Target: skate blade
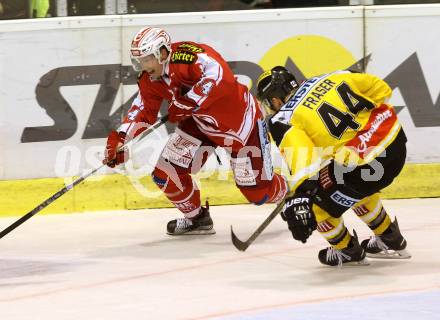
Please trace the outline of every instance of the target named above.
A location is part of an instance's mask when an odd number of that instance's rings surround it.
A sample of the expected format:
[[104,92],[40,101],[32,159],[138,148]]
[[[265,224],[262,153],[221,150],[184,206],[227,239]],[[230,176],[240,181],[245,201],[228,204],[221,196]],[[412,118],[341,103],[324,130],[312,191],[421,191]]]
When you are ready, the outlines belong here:
[[403,249],[405,250],[401,250],[393,251],[395,250],[390,250],[387,252],[385,252],[383,251],[375,254],[371,253],[367,253],[367,257],[371,258],[382,259],[407,259],[411,258],[411,255],[407,250]]
[[216,234],[216,233],[215,229],[211,228],[213,229],[197,230],[190,231],[183,233],[171,233],[167,232],[168,235],[177,236],[195,235],[209,235]]
[[370,261],[366,258],[363,259],[359,261],[346,262],[342,264],[342,267],[347,266],[366,266],[370,265]]
[[363,259],[359,261],[344,262],[343,264],[339,265],[326,265],[332,268],[343,268],[350,267],[348,268],[355,267],[364,266],[368,266],[370,265],[370,261],[366,258]]

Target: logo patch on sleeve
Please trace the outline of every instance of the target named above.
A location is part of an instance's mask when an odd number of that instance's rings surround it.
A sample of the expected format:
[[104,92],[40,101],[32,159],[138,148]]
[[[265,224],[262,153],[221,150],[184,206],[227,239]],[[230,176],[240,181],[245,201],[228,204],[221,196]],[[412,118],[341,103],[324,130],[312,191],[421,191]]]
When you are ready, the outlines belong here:
[[195,62],[197,59],[197,55],[191,52],[183,51],[176,51],[171,53],[171,63],[191,64]]

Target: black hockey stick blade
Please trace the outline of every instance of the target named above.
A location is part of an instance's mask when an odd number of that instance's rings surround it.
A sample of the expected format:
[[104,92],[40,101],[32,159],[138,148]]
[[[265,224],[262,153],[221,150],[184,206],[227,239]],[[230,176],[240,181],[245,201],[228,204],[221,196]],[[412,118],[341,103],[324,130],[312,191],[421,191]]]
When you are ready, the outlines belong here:
[[74,188],[78,184],[85,180],[85,179],[99,170],[106,165],[102,163],[102,165],[96,168],[74,181],[70,184],[64,187],[33,209],[16,221],[6,228],[0,232],[0,239],[2,238],[28,220],[46,207],[66,193]]
[[249,238],[248,240],[244,241],[244,242],[239,239],[238,238],[233,231],[232,226],[231,227],[231,239],[233,244],[237,249],[241,251],[245,251],[254,241],[264,230],[270,223],[281,211],[284,205],[284,201],[281,201],[277,206],[263,222],[254,232]]
[[[70,184],[64,187],[33,209],[0,232],[0,239],[8,234],[35,215],[56,200],[79,184],[87,178],[92,175],[98,171],[108,163],[105,163],[100,166],[94,169],[80,177],[74,181]],[[163,124],[168,120],[168,115],[165,115],[157,121],[146,130],[138,136],[137,140],[138,141]],[[119,149],[120,150],[125,147],[129,144],[135,142],[135,139],[133,139]]]
[[231,227],[231,239],[234,246],[240,251],[244,251],[248,248],[249,244],[245,242],[244,242],[239,239],[238,238],[233,231],[232,225]]

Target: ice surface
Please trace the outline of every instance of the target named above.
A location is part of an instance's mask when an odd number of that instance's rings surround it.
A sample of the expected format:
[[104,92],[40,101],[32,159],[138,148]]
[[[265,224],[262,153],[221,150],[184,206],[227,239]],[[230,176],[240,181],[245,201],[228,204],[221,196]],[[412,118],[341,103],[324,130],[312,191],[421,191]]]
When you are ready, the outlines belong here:
[[[179,215],[175,209],[100,212],[83,214],[35,216],[0,241],[0,316],[1,320],[30,319],[60,320],[69,319],[180,319],[303,319],[370,319],[440,319],[440,199],[384,200],[385,207],[392,216],[397,215],[401,229],[409,244],[408,249],[414,257],[409,260],[371,260],[371,266],[332,268],[320,265],[316,253],[327,244],[316,232],[306,244],[294,241],[282,220],[277,217],[260,237],[244,252],[237,251],[230,242],[230,224],[240,239],[246,240],[275,206],[267,205],[259,207],[248,205],[210,207],[217,234],[210,236],[191,236],[173,237],[165,234],[167,221]],[[355,228],[361,240],[371,234],[353,212],[344,214],[349,229]],[[17,219],[0,219],[1,230]]]

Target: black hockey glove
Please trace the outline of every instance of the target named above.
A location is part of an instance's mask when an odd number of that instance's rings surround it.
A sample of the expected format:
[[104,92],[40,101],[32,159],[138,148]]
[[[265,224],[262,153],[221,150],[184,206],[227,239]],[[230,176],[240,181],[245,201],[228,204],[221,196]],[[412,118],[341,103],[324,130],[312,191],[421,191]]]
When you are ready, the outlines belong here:
[[289,230],[291,231],[293,238],[302,242],[306,244],[306,241],[313,232],[317,227],[317,223],[314,214],[312,210],[312,198],[309,194],[303,193],[297,193],[292,196],[287,198],[286,198],[284,207],[281,213],[282,218],[287,222]]

